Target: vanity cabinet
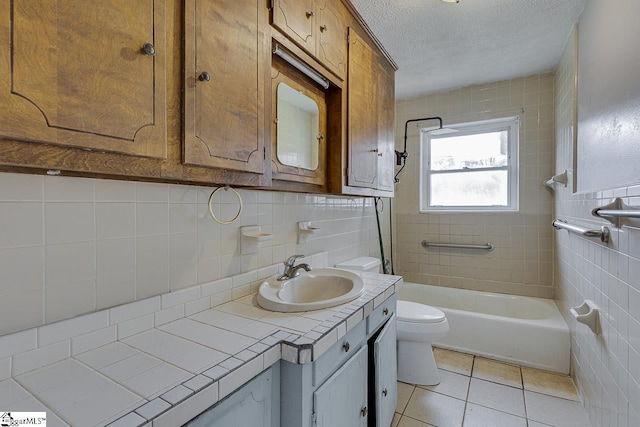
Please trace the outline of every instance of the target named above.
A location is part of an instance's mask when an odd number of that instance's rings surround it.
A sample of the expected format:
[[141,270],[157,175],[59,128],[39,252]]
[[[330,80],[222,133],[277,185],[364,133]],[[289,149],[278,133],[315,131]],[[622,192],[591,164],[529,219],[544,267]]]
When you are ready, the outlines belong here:
[[348,112],[348,171],[347,186],[360,187],[393,192],[394,152],[394,81],[393,70],[386,60],[380,58],[372,48],[357,32],[350,29],[349,36]]
[[339,77],[344,78],[346,74],[347,60],[347,18],[348,12],[340,0],[273,0],[272,9],[272,25],[278,29],[300,47],[316,58],[328,69]]
[[257,376],[238,390],[213,406],[186,424],[189,427],[246,427],[250,426],[261,427],[280,427],[279,374],[279,364],[277,364]]
[[268,66],[270,59],[268,52],[268,42],[261,27],[264,3],[260,0],[185,0],[185,64],[184,87],[184,160],[186,164],[228,169],[263,174],[268,154],[265,148],[264,121],[265,92],[268,85]]
[[281,361],[281,427],[375,426],[389,427],[397,404],[396,347],[395,318],[396,295],[394,295],[373,311],[366,320],[362,321],[350,330],[314,362],[300,365]]
[[395,368],[397,365],[397,354],[395,314],[391,318],[381,330],[370,347],[372,354],[373,367],[370,371],[373,376],[373,385],[370,389],[369,399],[373,404],[377,426],[390,426],[394,415],[397,404],[397,371]]
[[367,346],[361,349],[317,390],[313,393],[314,419],[315,426],[319,427],[350,426],[354,427],[361,426],[366,427],[368,419],[367,394],[367,379],[368,357]]
[[126,2],[115,0],[88,2],[80,0],[46,1],[13,0],[1,3],[0,11],[0,137],[96,151],[122,153],[135,156],[165,158],[167,154],[166,92],[165,0],[153,0]]

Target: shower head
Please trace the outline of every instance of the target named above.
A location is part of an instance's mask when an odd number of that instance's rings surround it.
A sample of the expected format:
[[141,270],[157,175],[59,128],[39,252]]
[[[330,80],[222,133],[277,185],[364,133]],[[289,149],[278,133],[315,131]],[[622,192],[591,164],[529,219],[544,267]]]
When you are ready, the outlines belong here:
[[430,134],[435,135],[442,135],[450,133],[457,132],[457,131],[453,129],[443,128],[443,122],[441,117],[435,116],[433,117],[422,118],[416,119],[410,119],[405,122],[404,133],[404,147],[402,152],[395,150],[396,158],[396,165],[402,166],[400,170],[396,173],[394,180],[395,184],[399,182],[398,176],[403,169],[406,163],[406,158],[408,157],[407,146],[407,132],[408,124],[414,122],[419,122],[433,120],[438,120],[439,124],[439,127],[429,131]]

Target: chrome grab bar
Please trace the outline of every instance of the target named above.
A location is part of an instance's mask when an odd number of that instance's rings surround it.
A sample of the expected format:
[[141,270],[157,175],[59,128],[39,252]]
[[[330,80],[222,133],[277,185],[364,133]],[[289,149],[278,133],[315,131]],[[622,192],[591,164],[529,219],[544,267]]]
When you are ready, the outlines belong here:
[[629,206],[623,203],[622,199],[616,197],[612,202],[606,205],[592,209],[592,215],[600,218],[604,218],[619,228],[622,224],[620,218],[629,218],[640,219],[640,211],[637,207]]
[[640,210],[635,211],[633,210],[610,210],[606,209],[596,208],[593,213],[594,216],[605,217],[617,217],[636,218],[640,218]]
[[608,243],[610,236],[610,231],[608,227],[604,226],[601,227],[600,230],[591,230],[587,229],[577,226],[569,224],[565,221],[557,219],[552,222],[552,226],[557,229],[564,229],[570,232],[581,235],[586,237],[595,238],[600,238],[601,242]]
[[433,247],[451,248],[472,249],[478,249],[491,251],[494,249],[494,245],[491,243],[487,243],[484,245],[459,244],[439,243],[435,243],[424,240],[420,243],[424,248]]

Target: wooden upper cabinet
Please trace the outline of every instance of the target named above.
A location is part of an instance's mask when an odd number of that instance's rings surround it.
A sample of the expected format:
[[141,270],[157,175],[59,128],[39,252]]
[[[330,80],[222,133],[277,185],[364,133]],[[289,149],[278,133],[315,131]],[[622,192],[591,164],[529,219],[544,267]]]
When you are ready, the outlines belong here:
[[0,132],[2,137],[87,149],[161,158],[166,157],[165,0],[130,1],[108,0],[89,2],[82,0],[43,0],[36,2],[25,0],[4,1],[0,6]]
[[299,46],[315,57],[328,69],[339,77],[344,78],[346,74],[347,58],[347,21],[348,11],[340,0],[273,0],[272,19],[272,24]]
[[345,18],[347,12],[342,3],[333,1],[320,1],[317,8],[318,12],[318,20],[317,24],[318,32],[316,52],[316,57],[328,68],[337,75],[342,78],[346,75],[347,59],[347,40],[348,36]]
[[378,184],[377,171],[378,151],[376,101],[378,80],[377,74],[373,71],[377,70],[375,52],[355,31],[349,30],[348,87],[348,185],[376,189]]
[[376,108],[378,112],[378,161],[377,165],[378,183],[377,189],[387,191],[394,191],[395,155],[395,118],[394,114],[395,110],[395,80],[394,71],[388,62],[380,57],[377,65],[378,91],[378,95]]
[[264,141],[264,92],[270,89],[268,69],[265,65],[269,60],[266,42],[260,23],[267,11],[262,0],[185,0],[185,53],[184,162],[188,164],[236,170],[263,174],[266,155]]
[[390,192],[394,192],[394,109],[395,105],[394,92],[394,70],[388,62],[380,56],[354,31],[349,31],[348,113],[348,186],[363,187]]
[[284,33],[290,37],[293,41],[312,54],[315,52],[315,33],[316,19],[315,4],[314,0],[273,0],[272,23]]

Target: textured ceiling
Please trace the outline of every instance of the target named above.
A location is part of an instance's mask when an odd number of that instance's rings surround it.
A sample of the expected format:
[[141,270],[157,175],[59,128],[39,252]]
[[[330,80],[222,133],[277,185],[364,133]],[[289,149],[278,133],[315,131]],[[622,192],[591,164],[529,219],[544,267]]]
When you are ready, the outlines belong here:
[[403,99],[443,90],[525,76],[555,69],[573,25],[578,19],[587,0],[462,0],[458,3],[446,3],[440,0],[350,0],[400,68],[396,74],[396,98]]

